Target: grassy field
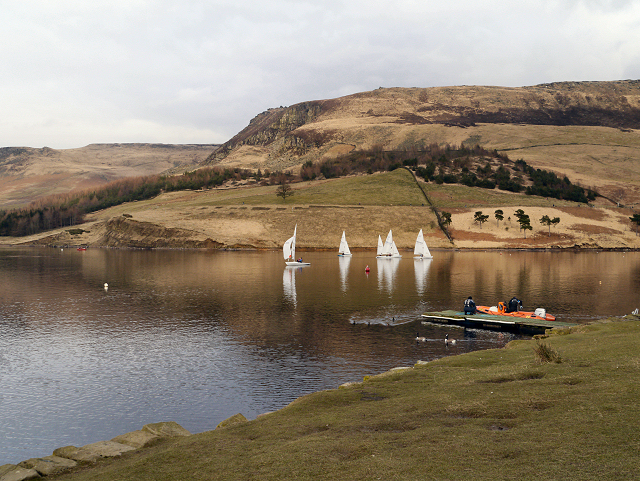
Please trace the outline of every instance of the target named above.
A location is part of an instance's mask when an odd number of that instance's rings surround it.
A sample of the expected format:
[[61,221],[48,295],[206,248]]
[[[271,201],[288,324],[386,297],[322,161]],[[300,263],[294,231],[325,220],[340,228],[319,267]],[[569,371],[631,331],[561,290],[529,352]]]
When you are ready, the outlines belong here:
[[[307,480],[381,479],[392,480],[445,479],[591,480],[610,479],[636,479],[640,469],[639,440],[640,355],[637,348],[640,331],[640,318],[631,315],[625,321],[609,320],[561,331],[545,339],[512,342],[504,349],[474,352],[417,365],[409,369],[368,377],[361,383],[305,396],[283,409],[248,422],[207,432],[100,463],[95,467],[55,478],[74,481],[179,480],[280,480],[284,479]],[[535,352],[539,344],[558,357],[559,362],[546,362]]]
[[324,205],[420,205],[426,202],[415,181],[410,173],[403,168],[390,173],[378,173],[371,175],[363,175],[320,181],[313,181],[291,184],[294,194],[284,201],[276,195],[277,185],[215,190],[208,191],[205,196],[197,200],[198,204],[221,205],[287,205],[319,204]]
[[[236,186],[232,188],[165,193],[153,199],[125,204],[88,215],[83,235],[70,235],[67,228],[26,238],[2,238],[2,244],[32,243],[46,237],[49,243],[93,246],[186,247],[280,248],[297,223],[299,236],[297,245],[301,249],[335,249],[344,229],[351,248],[374,249],[379,235],[384,238],[391,228],[399,249],[412,249],[418,230],[423,229],[429,248],[557,248],[572,247],[633,249],[640,248],[640,237],[636,236],[628,219],[634,211],[596,202],[596,207],[534,196],[456,185],[417,182],[406,169],[390,172],[292,184],[294,194],[285,201],[275,195],[277,186]],[[435,215],[428,205],[423,190],[438,209],[452,213],[451,231],[455,240],[453,245],[439,229]],[[533,229],[525,238],[515,222],[508,222],[518,208],[530,215]],[[488,222],[483,227],[474,222],[474,212],[482,211],[493,219],[495,209],[503,209],[507,223]],[[107,222],[124,215],[130,220],[128,228],[115,234],[105,226]],[[560,218],[560,223],[550,230],[538,222],[543,215]],[[168,235],[164,229],[179,229],[180,236]]]

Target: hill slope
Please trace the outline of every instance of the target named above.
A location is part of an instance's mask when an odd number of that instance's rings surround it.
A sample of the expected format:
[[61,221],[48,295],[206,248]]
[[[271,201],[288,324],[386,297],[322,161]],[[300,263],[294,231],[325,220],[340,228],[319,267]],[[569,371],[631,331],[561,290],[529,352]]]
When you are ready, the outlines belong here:
[[[576,248],[640,249],[640,241],[629,221],[632,210],[608,206],[589,207],[573,202],[456,185],[440,185],[418,181],[404,168],[392,172],[294,184],[295,195],[284,202],[275,195],[277,185],[264,186],[169,192],[152,199],[119,205],[86,215],[87,223],[72,228],[68,227],[20,238],[0,238],[2,244],[78,245],[150,248],[242,248],[279,249],[298,224],[298,249],[337,249],[342,231],[346,230],[350,248],[375,250],[378,236],[384,236],[391,228],[399,250],[412,252],[418,230],[423,229],[426,241],[431,249],[470,248]],[[439,228],[435,214],[428,206],[424,191],[437,208],[452,213],[452,244]],[[515,212],[522,208],[531,218],[532,230],[524,236],[516,221]],[[544,215],[560,218],[560,223],[549,229],[538,221]],[[474,222],[474,213],[480,210],[491,217],[482,227]],[[499,224],[493,216],[496,209],[503,209],[505,219]]]
[[180,168],[188,169],[198,165],[217,148],[217,145],[124,144],[92,144],[82,148],[58,150],[47,148],[10,147],[0,148],[0,208],[22,206],[38,198],[53,194],[66,193],[74,190],[94,187],[123,178],[157,174],[172,168]]
[[206,163],[283,170],[311,161],[338,156],[356,149],[368,149],[378,146],[386,150],[419,150],[430,144],[477,145],[506,152],[512,159],[522,158],[534,167],[551,170],[587,187],[594,187],[608,197],[631,205],[640,201],[640,120],[640,80],[610,82],[565,82],[518,88],[469,86],[424,88],[390,88],[361,93],[335,99],[305,102],[284,108],[271,109],[255,117],[247,127],[209,156]]

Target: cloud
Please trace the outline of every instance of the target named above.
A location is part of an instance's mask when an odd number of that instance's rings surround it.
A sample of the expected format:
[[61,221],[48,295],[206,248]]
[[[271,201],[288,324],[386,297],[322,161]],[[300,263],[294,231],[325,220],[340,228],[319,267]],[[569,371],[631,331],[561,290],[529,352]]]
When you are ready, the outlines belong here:
[[309,100],[334,97],[385,86],[488,85],[517,86],[564,80],[616,80],[640,73],[640,5],[634,1],[556,0],[509,2],[500,0],[432,2],[404,0],[391,3],[374,0],[329,1],[197,1],[137,0],[96,2],[32,0],[28,2],[2,1],[3,15],[0,19],[0,60],[6,73],[1,77],[0,101],[5,112],[0,120],[0,137],[4,145],[48,146],[59,148],[76,147],[94,142],[224,142],[247,125],[250,119],[265,109]]

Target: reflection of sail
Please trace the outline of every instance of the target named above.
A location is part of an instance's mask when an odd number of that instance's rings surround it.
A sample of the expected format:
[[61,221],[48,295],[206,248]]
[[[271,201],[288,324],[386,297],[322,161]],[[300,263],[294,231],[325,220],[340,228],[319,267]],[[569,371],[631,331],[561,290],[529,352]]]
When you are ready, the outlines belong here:
[[283,279],[284,297],[295,305],[293,306],[297,308],[297,301],[295,281],[295,277],[296,269],[285,268],[283,274]]
[[351,257],[340,257],[339,260],[340,275],[341,279],[342,290],[346,293],[347,286],[347,282],[349,266],[351,261]]
[[383,290],[386,287],[387,292],[392,292],[393,288],[393,284],[395,279],[399,264],[400,258],[392,258],[380,259],[377,260],[378,280],[378,284],[379,290]]
[[432,262],[431,259],[425,259],[416,258],[414,261],[414,270],[415,274],[416,290],[419,296],[423,294],[426,286],[427,280],[427,275]]

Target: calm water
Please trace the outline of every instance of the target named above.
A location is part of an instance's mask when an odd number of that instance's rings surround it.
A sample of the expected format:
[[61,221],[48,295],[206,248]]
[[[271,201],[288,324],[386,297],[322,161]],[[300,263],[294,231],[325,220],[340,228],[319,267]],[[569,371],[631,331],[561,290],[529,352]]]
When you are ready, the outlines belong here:
[[[469,351],[503,346],[515,336],[495,332],[421,325],[419,315],[427,310],[460,309],[465,297],[472,294],[477,303],[492,305],[518,294],[527,310],[543,306],[560,320],[582,322],[609,315],[623,316],[640,306],[640,253],[458,252],[435,252],[433,261],[414,261],[408,251],[400,261],[377,261],[372,253],[356,253],[352,259],[340,259],[333,253],[302,253],[310,268],[285,269],[280,253],[234,252],[146,251],[0,248],[0,465],[49,454],[58,446],[87,444],[141,428],[146,423],[175,420],[193,433],[213,429],[220,421],[239,412],[251,419],[261,413],[279,409],[301,395],[416,362]],[[460,341],[453,347],[443,345],[445,333]],[[417,344],[414,340],[417,330],[432,341]]]

